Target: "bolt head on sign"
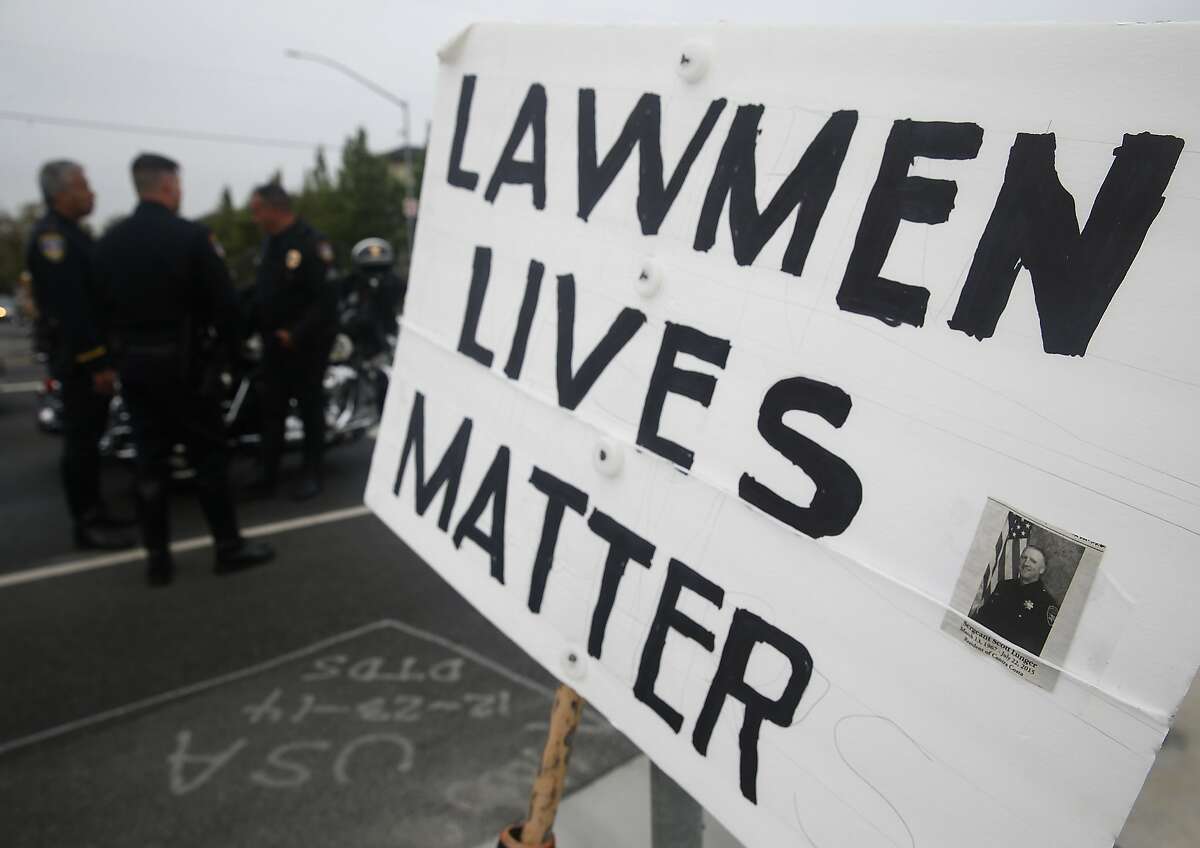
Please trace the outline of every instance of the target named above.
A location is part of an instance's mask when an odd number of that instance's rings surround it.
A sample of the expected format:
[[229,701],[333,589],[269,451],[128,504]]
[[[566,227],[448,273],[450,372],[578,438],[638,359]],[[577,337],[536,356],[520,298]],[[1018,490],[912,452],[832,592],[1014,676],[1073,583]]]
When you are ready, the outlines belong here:
[[682,79],[689,83],[699,82],[708,72],[710,64],[710,47],[706,43],[695,41],[689,41],[683,45],[677,58],[677,72]]
[[650,298],[657,294],[662,284],[664,275],[661,266],[653,260],[647,259],[640,268],[635,283],[636,292],[643,298]]

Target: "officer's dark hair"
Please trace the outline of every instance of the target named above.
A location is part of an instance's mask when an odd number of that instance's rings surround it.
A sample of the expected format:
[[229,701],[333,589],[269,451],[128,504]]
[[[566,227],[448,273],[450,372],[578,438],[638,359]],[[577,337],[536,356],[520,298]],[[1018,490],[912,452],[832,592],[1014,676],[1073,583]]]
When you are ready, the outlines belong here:
[[39,188],[47,205],[52,205],[54,198],[66,188],[68,182],[75,172],[83,170],[81,166],[72,160],[52,160],[43,165],[39,173]]
[[280,183],[272,181],[253,188],[252,194],[258,196],[265,205],[279,210],[292,211],[292,201],[289,194]]
[[175,161],[159,154],[149,153],[142,153],[133,160],[131,167],[131,171],[136,191],[140,194],[156,189],[160,179],[165,175],[176,174],[179,169],[179,164]]

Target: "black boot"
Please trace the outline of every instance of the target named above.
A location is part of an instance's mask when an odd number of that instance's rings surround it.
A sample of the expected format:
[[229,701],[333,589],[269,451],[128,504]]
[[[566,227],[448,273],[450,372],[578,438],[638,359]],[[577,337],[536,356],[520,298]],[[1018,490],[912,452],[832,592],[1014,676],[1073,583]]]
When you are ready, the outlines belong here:
[[174,563],[169,551],[152,552],[148,555],[146,576],[148,584],[152,587],[163,587],[169,585],[173,582],[175,570]]
[[271,561],[275,556],[275,550],[267,543],[238,538],[232,541],[218,543],[215,548],[215,563],[214,570],[215,574],[226,574],[245,570]]

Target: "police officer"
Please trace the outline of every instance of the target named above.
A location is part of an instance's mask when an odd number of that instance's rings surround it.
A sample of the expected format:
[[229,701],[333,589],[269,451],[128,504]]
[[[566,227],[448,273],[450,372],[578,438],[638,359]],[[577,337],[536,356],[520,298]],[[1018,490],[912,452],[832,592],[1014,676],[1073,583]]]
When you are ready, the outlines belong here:
[[177,163],[158,154],[140,154],[132,164],[133,181],[140,201],[132,215],[111,229],[99,242],[96,253],[96,271],[109,296],[112,334],[123,394],[131,416],[137,450],[137,489],[143,541],[148,553],[148,581],[153,585],[169,584],[175,571],[168,544],[169,459],[177,443],[183,443],[196,470],[196,490],[215,543],[216,573],[226,573],[266,562],[275,555],[269,545],[241,538],[229,488],[218,378],[204,341],[209,336],[230,350],[237,344],[235,296],[219,245],[206,228],[177,216],[182,194]]
[[250,213],[266,235],[257,269],[255,306],[258,326],[263,342],[262,382],[261,391],[263,418],[262,451],[262,478],[251,488],[254,496],[271,496],[276,489],[282,452],[285,421],[290,398],[296,398],[304,429],[304,468],[300,484],[293,493],[299,501],[318,495],[322,487],[321,464],[325,438],[323,379],[335,333],[337,291],[332,267],[333,253],[329,242],[295,213],[288,193],[277,182],[256,187],[250,199]]
[[394,272],[395,255],[390,243],[383,239],[371,237],[360,241],[351,249],[352,270],[343,281],[341,295],[344,306],[352,315],[349,328],[354,342],[366,359],[388,350],[390,337],[394,337],[397,330],[397,316],[402,309],[407,284]]
[[81,165],[60,159],[43,165],[38,179],[48,211],[34,226],[26,250],[26,264],[32,276],[32,290],[38,316],[35,334],[40,352],[48,353],[51,376],[59,381],[62,393],[64,434],[61,475],[74,526],[74,541],[77,548],[116,549],[133,546],[133,537],[119,527],[128,524],[109,516],[101,498],[99,441],[107,424],[110,400],[114,392],[116,375],[111,365],[92,265],[93,240],[78,223],[93,210],[94,198]]
[[1046,568],[1045,552],[1036,545],[1026,545],[1021,555],[1018,576],[1001,582],[971,618],[998,635],[1036,656],[1040,654],[1058,613],[1059,603],[1045,586],[1041,578]]

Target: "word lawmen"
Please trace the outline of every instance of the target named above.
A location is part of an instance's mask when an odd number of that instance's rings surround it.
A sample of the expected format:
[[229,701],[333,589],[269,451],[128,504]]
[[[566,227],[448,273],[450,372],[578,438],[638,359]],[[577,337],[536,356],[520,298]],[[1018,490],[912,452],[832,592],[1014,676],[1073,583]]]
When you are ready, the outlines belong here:
[[[1164,202],[1164,192],[1184,147],[1184,139],[1145,132],[1124,135],[1083,228],[1079,226],[1073,196],[1062,186],[1055,168],[1055,133],[1018,133],[1010,151],[1004,179],[978,243],[949,327],[981,340],[992,337],[1021,267],[1030,271],[1045,353],[1082,356]],[[947,221],[954,207],[957,183],[908,174],[915,159],[968,160],[977,157],[985,131],[975,123],[896,119],[885,142],[878,174],[865,206],[836,299],[839,309],[876,318],[889,326],[924,324],[930,291],[880,276],[901,221],[933,225]],[[738,265],[750,265],[784,222],[797,211],[780,270],[799,277],[832,193],[859,119],[856,110],[833,111],[762,211],[756,197],[756,144],[763,105],[739,105],[730,122],[697,219],[693,248],[705,252],[714,245],[720,216],[726,205],[734,257]],[[577,216],[585,222],[637,148],[639,160],[636,212],[642,234],[655,236],[728,104],[725,99],[712,100],[670,175],[666,177],[661,145],[661,97],[647,92],[636,102],[614,144],[600,157],[596,136],[597,95],[592,88],[578,90],[577,159]],[[543,84],[532,83],[482,194],[492,204],[506,185],[529,185],[535,209],[545,208],[547,95]],[[462,162],[478,77],[466,74],[462,79],[447,178],[452,187],[475,192],[481,176]],[[533,157],[515,158],[529,137]]]

